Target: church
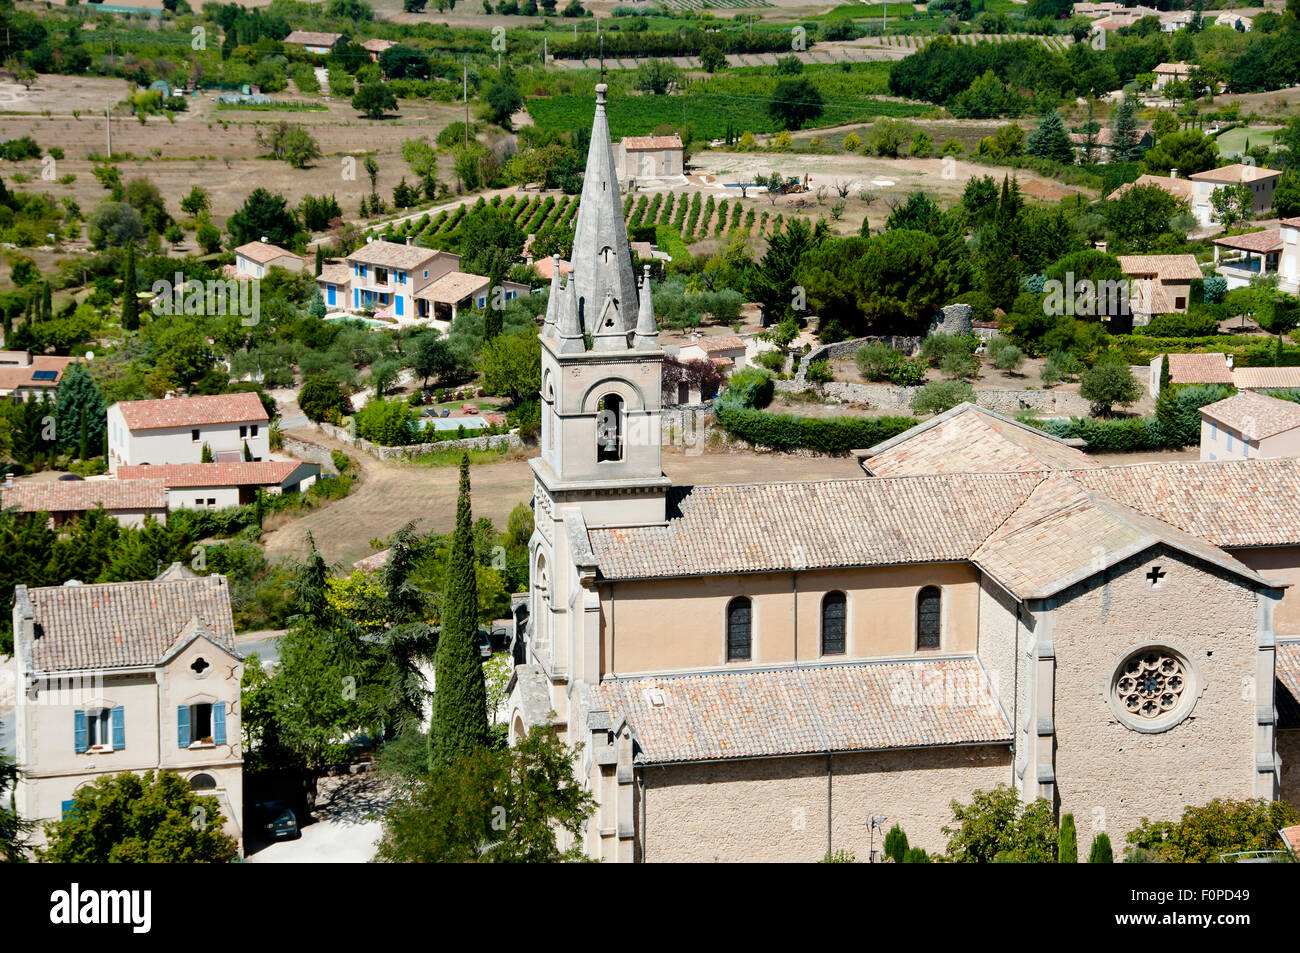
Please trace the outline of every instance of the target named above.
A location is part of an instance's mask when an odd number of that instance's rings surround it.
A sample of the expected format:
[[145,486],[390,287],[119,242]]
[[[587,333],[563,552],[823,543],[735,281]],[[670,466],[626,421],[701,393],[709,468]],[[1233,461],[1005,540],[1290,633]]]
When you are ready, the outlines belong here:
[[842,849],[864,861],[883,841],[871,818],[903,826],[913,846],[942,852],[952,803],[1002,783],[1076,817],[1082,845],[1104,829],[1121,853],[1126,834],[1144,819],[1172,819],[1214,797],[1300,800],[1300,597],[1286,595],[1300,575],[1300,467],[1288,459],[1107,467],[1042,432],[967,404],[847,461],[844,480],[674,487],[661,467],[662,360],[648,274],[637,280],[628,244],[602,85],[596,86],[596,109],[568,280],[555,268],[541,338],[541,454],[536,459],[528,602],[509,699],[511,739],[541,724],[578,749],[577,774],[598,802],[581,842],[587,856],[607,861],[815,861]]

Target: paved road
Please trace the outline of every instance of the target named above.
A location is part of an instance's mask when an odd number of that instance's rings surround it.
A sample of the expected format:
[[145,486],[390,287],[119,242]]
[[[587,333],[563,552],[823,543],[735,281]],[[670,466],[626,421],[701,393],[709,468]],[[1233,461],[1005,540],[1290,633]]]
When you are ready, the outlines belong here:
[[269,844],[250,844],[248,861],[254,863],[366,863],[373,858],[377,842],[382,833],[381,815],[392,799],[382,782],[374,775],[362,774],[325,778],[320,785],[315,822],[302,826],[300,839]]
[[251,655],[256,654],[263,663],[277,664],[279,660],[279,640],[286,630],[263,630],[241,634],[236,637],[236,645],[241,655],[246,658]]

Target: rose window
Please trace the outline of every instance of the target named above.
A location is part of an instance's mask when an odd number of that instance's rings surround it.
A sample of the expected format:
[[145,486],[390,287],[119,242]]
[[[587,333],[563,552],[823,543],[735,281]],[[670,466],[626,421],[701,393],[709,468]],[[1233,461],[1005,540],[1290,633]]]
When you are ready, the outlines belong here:
[[1152,648],[1131,655],[1121,666],[1114,687],[1115,699],[1120,709],[1132,718],[1148,721],[1160,719],[1178,709],[1183,698],[1188,681],[1184,660],[1167,650]]

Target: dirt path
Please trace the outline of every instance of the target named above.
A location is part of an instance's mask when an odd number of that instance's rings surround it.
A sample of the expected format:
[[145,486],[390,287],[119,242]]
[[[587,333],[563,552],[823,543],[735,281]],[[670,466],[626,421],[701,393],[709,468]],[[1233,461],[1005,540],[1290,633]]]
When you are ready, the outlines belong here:
[[[362,471],[362,481],[348,497],[270,531],[263,538],[270,562],[286,556],[299,556],[306,551],[305,534],[310,531],[326,560],[350,567],[353,562],[375,551],[368,541],[386,537],[413,518],[422,532],[450,531],[454,520],[458,475],[456,467],[429,467],[383,462],[323,436],[312,428],[290,430],[290,435],[330,449],[345,449]],[[704,484],[817,479],[846,479],[861,476],[852,458],[810,457],[742,452],[687,456],[676,452],[663,454],[664,470],[674,482]],[[471,473],[474,518],[490,517],[498,528],[504,528],[509,511],[532,496],[533,476],[526,460],[519,459],[474,466]]]

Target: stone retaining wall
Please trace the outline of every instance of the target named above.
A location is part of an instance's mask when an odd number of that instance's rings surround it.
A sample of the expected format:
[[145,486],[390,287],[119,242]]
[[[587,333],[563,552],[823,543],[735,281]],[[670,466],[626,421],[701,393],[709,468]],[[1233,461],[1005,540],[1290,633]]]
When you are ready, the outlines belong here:
[[363,438],[355,437],[346,429],[322,422],[318,427],[324,434],[368,453],[382,460],[405,459],[429,453],[450,450],[488,450],[502,447],[521,448],[525,444],[518,434],[514,432],[392,447],[379,445]]
[[283,439],[283,450],[299,459],[320,465],[324,474],[337,475],[338,471],[333,461],[331,452],[327,449],[286,435]]
[[870,336],[817,346],[801,357],[794,381],[802,385],[805,381],[808,365],[817,360],[832,360],[854,356],[859,349],[866,344],[875,343],[885,343],[909,357],[917,355],[923,338],[916,336],[886,335],[884,336]]
[[[797,379],[790,381],[775,381],[775,389],[780,392],[797,392],[810,389],[820,392],[832,403],[852,403],[865,404],[872,408],[898,414],[911,414],[910,403],[921,387],[908,387],[886,384],[872,384],[836,381],[821,385],[810,385]],[[1025,410],[1069,416],[1087,416],[1090,411],[1090,403],[1074,392],[1045,390],[975,390],[977,406],[1009,415]]]

